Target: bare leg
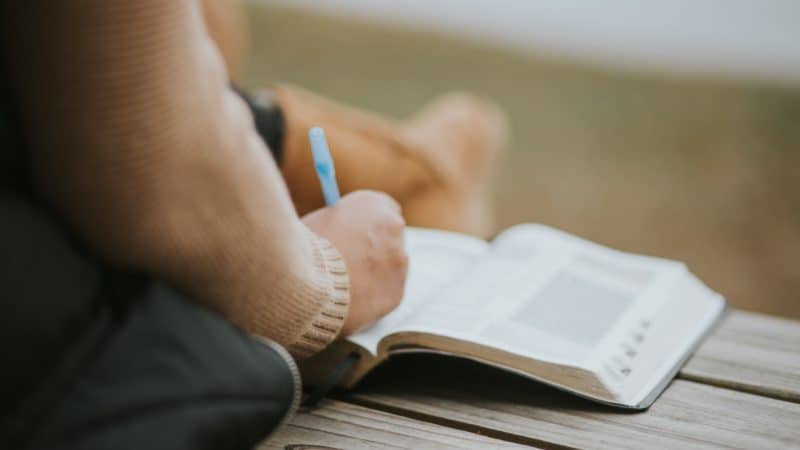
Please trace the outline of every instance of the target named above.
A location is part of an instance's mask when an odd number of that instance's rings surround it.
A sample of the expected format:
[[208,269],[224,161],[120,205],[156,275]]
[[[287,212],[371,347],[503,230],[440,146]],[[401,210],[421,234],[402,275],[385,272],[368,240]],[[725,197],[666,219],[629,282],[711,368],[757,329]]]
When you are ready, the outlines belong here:
[[[296,208],[301,215],[325,205],[312,164],[307,134],[310,127],[317,125],[325,127],[336,162],[340,187],[344,193],[360,189],[372,189],[388,193],[402,204],[407,222],[411,225],[438,228],[485,236],[493,232],[492,212],[489,200],[488,183],[495,161],[507,138],[507,125],[502,111],[493,104],[469,94],[449,94],[434,101],[407,122],[396,121],[339,104],[292,86],[281,86],[276,89],[277,101],[285,114],[286,126],[282,170]],[[205,19],[209,32],[220,50],[232,77],[244,66],[248,48],[246,22],[238,0],[203,0]]]
[[341,189],[344,193],[359,189],[372,189],[387,192],[402,204],[407,222],[411,225],[438,228],[485,236],[493,232],[488,193],[488,183],[496,157],[506,143],[507,131],[505,116],[494,104],[468,94],[449,94],[433,102],[408,121],[399,122],[338,104],[295,87],[281,86],[276,89],[278,102],[283,110],[287,123],[282,171],[298,212],[303,214],[324,205],[312,163],[307,134],[309,127],[317,125],[325,127],[335,161]]

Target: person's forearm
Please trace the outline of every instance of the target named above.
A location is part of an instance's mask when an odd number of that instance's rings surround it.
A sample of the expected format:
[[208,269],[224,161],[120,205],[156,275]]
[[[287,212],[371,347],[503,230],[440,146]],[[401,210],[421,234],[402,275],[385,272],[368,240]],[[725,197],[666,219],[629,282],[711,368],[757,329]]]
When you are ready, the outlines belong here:
[[39,189],[97,251],[119,264],[146,269],[164,276],[205,304],[217,310],[243,328],[277,340],[302,356],[324,347],[337,333],[347,307],[347,274],[337,251],[307,231],[296,215],[278,171],[252,125],[252,119],[243,101],[232,92],[219,54],[204,29],[199,8],[194,2],[149,0],[110,3],[98,0],[75,5],[69,2],[49,4],[45,7],[17,6],[15,39],[5,44],[15,61],[24,61],[13,68],[13,78],[24,101],[21,105],[26,134],[33,150],[34,175]]
[[241,0],[201,0],[205,22],[208,33],[219,50],[224,61],[229,75],[233,79],[240,75],[243,68],[246,68],[249,50],[249,44],[248,21],[244,13]]

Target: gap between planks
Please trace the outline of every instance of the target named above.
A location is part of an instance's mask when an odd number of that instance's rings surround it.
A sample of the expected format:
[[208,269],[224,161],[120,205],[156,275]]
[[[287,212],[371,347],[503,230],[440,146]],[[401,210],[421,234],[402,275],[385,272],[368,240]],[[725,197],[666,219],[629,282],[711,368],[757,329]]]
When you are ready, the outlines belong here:
[[800,403],[800,322],[792,320],[733,310],[723,320],[718,327],[704,342],[679,373],[678,378],[793,402]]
[[[389,395],[380,387],[384,381],[378,380],[365,392],[342,393],[338,398],[365,406],[511,442],[548,448],[566,448],[586,446],[625,446],[626,440],[619,435],[639,435],[639,440],[650,440],[653,445],[731,445],[748,443],[753,446],[800,445],[800,424],[800,326],[800,322],[732,310],[681,371],[679,377],[648,412],[630,415],[601,407],[575,410],[573,414],[563,414],[563,405],[583,401],[563,393],[548,405],[526,405],[525,396],[516,396],[507,387],[510,375],[488,376],[488,383],[498,382],[497,392],[484,389],[484,394],[459,396],[459,379],[445,384],[445,388],[428,392],[422,379],[423,387],[413,385],[406,387],[390,380]],[[487,407],[498,405],[498,394],[501,408],[520,409],[506,419],[525,423],[523,431],[480,420],[481,415],[503,414]],[[594,442],[592,437],[570,438],[558,425],[577,421],[585,431],[588,427],[600,441]],[[527,380],[510,382],[521,390],[545,388]],[[699,417],[694,424],[685,424],[680,415]],[[769,432],[754,431],[748,420],[748,413],[759,427]],[[603,438],[604,423],[617,431]],[[662,422],[672,428],[653,428],[649,421]],[[739,441],[729,441],[725,434],[740,435]],[[406,401],[424,392],[417,403]],[[728,423],[713,418],[727,416],[732,418]],[[399,376],[414,377],[413,370]],[[543,434],[527,433],[527,427]],[[698,403],[695,397],[707,399]],[[684,405],[683,411],[674,405]],[[642,427],[650,431],[641,434]]]
[[456,365],[457,381],[450,376],[419,377],[415,380],[408,376],[378,380],[374,386],[345,396],[346,401],[405,416],[521,444],[549,448],[658,448],[707,447],[783,448],[800,445],[800,405],[784,401],[676,379],[650,409],[644,412],[629,412],[599,405],[542,385],[530,386],[529,380],[515,380],[508,374],[494,376],[487,372]]
[[362,449],[407,448],[444,449],[458,448],[473,449],[510,449],[529,448],[499,440],[476,433],[472,433],[379,410],[334,400],[326,399],[311,411],[300,412],[278,430],[259,446],[256,450],[277,449],[309,449],[314,448],[337,449]]

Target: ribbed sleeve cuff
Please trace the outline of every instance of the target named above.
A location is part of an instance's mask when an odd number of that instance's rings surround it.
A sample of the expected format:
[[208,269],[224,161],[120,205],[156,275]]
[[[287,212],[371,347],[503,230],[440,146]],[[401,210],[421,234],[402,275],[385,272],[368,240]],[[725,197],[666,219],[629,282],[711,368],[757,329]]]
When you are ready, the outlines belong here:
[[339,251],[329,242],[325,239],[313,234],[312,239],[315,263],[321,274],[317,280],[320,284],[320,291],[326,293],[328,297],[322,300],[320,309],[315,314],[307,328],[300,333],[299,338],[288,346],[288,350],[297,358],[304,358],[319,352],[332,342],[338,335],[342,327],[347,314],[349,303],[349,279],[346,265]]

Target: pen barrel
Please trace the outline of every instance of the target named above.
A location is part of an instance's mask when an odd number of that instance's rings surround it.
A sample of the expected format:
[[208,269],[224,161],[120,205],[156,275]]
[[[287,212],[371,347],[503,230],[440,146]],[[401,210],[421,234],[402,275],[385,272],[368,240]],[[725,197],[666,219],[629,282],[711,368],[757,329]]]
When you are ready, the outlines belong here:
[[309,132],[309,136],[314,164],[321,186],[325,203],[329,206],[334,204],[341,198],[336,180],[333,159],[330,153],[324,131],[321,127],[312,127]]
[[320,173],[320,178],[323,195],[326,205],[330,206],[336,203],[340,198],[340,193],[333,173],[324,176]]

